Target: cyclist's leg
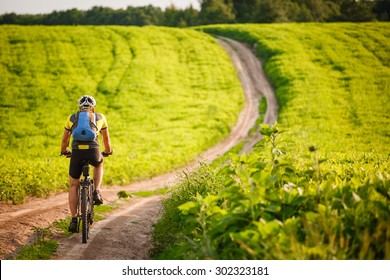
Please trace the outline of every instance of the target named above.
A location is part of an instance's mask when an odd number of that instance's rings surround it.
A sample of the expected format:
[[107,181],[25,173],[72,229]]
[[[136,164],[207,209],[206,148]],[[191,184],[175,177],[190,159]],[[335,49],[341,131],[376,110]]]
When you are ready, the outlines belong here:
[[103,203],[103,200],[100,194],[99,190],[102,183],[103,177],[103,157],[99,149],[92,149],[90,153],[90,156],[89,161],[92,166],[94,166],[93,178],[94,182],[94,190],[95,188],[94,195],[94,199],[95,205],[99,205]]
[[93,197],[94,201],[94,204],[97,205],[103,204],[103,199],[100,193],[100,187],[102,182],[103,174],[103,163],[98,166],[94,167],[94,172],[93,176],[94,180],[94,193]]
[[103,167],[103,163],[96,167],[94,167],[94,171],[93,176],[95,190],[99,190],[102,183],[103,177],[103,171],[104,171]]
[[88,162],[94,167],[93,178],[94,182],[95,190],[100,188],[102,182],[103,176],[103,157],[99,149],[95,148],[96,149],[92,149],[88,150]]
[[68,229],[71,232],[77,232],[77,216],[78,194],[78,189],[80,181],[80,177],[82,172],[82,158],[78,150],[73,150],[72,153],[69,169],[69,179],[70,185],[68,195],[69,208],[71,213],[72,219],[70,225]]
[[73,217],[77,217],[77,212],[78,194],[78,188],[80,181],[79,179],[75,179],[70,176],[69,175],[70,186],[68,196],[69,206],[72,218]]

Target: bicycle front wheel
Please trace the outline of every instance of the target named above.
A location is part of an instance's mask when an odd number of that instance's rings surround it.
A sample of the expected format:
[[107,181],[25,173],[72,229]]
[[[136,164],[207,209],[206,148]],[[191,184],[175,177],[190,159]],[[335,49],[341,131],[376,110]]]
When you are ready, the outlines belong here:
[[82,188],[81,193],[81,209],[82,229],[82,243],[87,243],[88,236],[89,234],[89,230],[90,224],[88,220],[88,203],[89,201],[88,188]]

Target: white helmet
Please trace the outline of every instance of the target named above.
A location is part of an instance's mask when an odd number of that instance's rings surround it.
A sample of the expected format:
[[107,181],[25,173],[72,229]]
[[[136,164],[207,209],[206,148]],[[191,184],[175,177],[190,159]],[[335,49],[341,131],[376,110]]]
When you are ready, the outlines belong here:
[[96,102],[94,98],[93,97],[88,95],[83,95],[78,101],[78,106],[83,109],[92,108],[96,106]]

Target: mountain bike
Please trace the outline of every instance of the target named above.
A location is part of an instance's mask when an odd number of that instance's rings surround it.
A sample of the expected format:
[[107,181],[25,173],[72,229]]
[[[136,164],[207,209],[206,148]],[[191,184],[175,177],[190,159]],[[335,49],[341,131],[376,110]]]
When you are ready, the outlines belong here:
[[[78,193],[77,216],[78,220],[77,225],[77,232],[79,232],[81,225],[82,237],[82,243],[86,243],[89,238],[89,234],[90,228],[93,223],[94,219],[94,206],[93,193],[94,189],[93,184],[93,179],[90,178],[89,171],[90,167],[88,162],[84,160],[82,170],[82,175],[83,177],[80,181],[77,193]],[[105,158],[113,153],[108,154],[103,151],[102,154]],[[71,152],[67,152],[69,153],[63,154],[67,157],[71,157]]]

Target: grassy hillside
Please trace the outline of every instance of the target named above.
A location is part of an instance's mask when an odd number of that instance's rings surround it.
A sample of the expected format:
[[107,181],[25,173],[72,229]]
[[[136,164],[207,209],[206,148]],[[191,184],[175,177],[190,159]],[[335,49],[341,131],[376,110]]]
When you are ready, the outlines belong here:
[[389,23],[369,23],[359,24],[344,23],[340,24],[290,24],[205,26],[199,30],[244,41],[255,47],[274,86],[280,106],[279,123],[273,127],[262,125],[260,131],[265,137],[250,154],[239,156],[233,153],[225,158],[230,164],[215,164],[203,167],[190,177],[185,177],[170,199],[165,202],[165,214],[155,227],[154,238],[155,246],[154,257],[165,259],[376,259],[390,259],[390,118],[390,33]]
[[84,94],[93,95],[97,101],[96,111],[105,114],[109,123],[111,138],[115,155],[107,159],[104,184],[123,184],[142,178],[169,171],[183,165],[226,136],[236,121],[243,102],[242,91],[234,69],[227,55],[209,35],[190,30],[149,27],[83,27],[3,26],[0,30],[0,127],[1,165],[0,200],[11,200],[19,204],[27,195],[44,196],[51,192],[66,190],[68,160],[59,157],[61,137],[66,118],[77,109],[77,99]]
[[390,79],[390,32],[388,23],[336,24],[241,25],[221,27],[204,27],[204,31],[234,38],[245,41],[256,47],[257,54],[265,60],[265,69],[272,81],[280,104],[279,123],[292,132],[296,142],[313,145],[327,152],[346,152],[355,151],[380,153],[385,154],[390,152]]

